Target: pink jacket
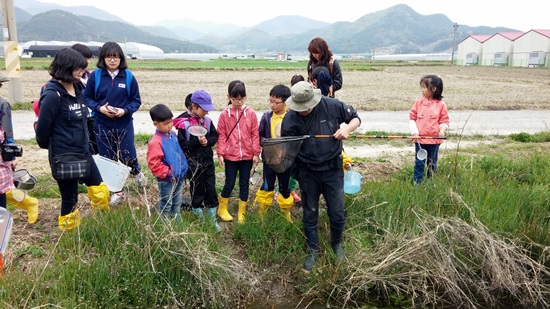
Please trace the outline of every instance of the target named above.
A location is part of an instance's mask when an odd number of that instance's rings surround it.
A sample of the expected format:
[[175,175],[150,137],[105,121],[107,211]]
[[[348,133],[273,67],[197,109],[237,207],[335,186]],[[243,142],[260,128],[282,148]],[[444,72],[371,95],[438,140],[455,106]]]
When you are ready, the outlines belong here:
[[[417,100],[413,105],[410,112],[410,120],[415,120],[420,136],[438,136],[439,134],[441,124],[449,125],[449,117],[446,104],[441,100],[429,100],[424,97]],[[418,141],[422,144],[440,144],[444,141],[441,139],[421,139]]]
[[226,160],[235,161],[252,160],[255,155],[259,156],[261,152],[257,115],[252,108],[245,106],[243,110],[236,110],[230,105],[220,114],[217,128],[219,136],[216,149],[217,155],[222,157]]

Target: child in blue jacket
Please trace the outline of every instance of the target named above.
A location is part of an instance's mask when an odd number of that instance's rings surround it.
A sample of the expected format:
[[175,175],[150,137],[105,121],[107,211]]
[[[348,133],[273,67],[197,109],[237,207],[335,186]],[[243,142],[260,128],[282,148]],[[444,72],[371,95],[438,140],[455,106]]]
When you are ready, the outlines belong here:
[[150,115],[154,125],[157,128],[155,133],[148,143],[147,158],[148,166],[154,176],[157,178],[159,191],[159,195],[158,210],[161,215],[171,219],[178,219],[182,202],[182,189],[188,167],[188,162],[178,142],[178,138],[172,130],[173,125],[172,122],[173,115],[170,109],[164,104],[157,104],[150,109]]

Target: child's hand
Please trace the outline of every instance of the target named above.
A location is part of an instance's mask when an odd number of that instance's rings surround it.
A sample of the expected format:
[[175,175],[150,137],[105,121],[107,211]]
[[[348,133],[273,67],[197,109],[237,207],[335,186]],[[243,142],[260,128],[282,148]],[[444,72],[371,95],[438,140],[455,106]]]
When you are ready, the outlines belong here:
[[208,142],[206,138],[207,137],[201,136],[197,138],[199,139],[198,140],[201,145],[205,147],[206,145],[207,147],[207,142]]
[[218,156],[218,159],[220,168],[225,168],[224,159],[222,156]]
[[441,130],[440,128],[439,135],[440,136],[442,137],[446,135],[445,134],[446,131],[443,127]]

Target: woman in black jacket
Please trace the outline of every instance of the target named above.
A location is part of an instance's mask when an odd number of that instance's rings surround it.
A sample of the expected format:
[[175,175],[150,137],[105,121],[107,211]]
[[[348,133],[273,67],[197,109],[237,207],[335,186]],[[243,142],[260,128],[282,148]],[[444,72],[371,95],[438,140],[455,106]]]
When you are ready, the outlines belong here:
[[[36,139],[39,146],[49,151],[49,161],[54,175],[54,159],[69,153],[84,156],[91,162],[89,176],[80,180],[88,187],[88,195],[93,209],[109,210],[109,191],[101,176],[97,167],[91,156],[91,149],[87,123],[88,110],[86,106],[80,83],[80,79],[87,66],[87,60],[78,52],[69,48],[65,48],[57,52],[49,68],[49,73],[52,78],[47,84],[40,98],[40,112],[36,129]],[[61,195],[61,213],[58,219],[60,230],[70,230],[80,225],[80,215],[76,207],[78,200],[78,185],[79,179],[69,180],[56,179]]]
[[332,97],[334,97],[334,93],[342,88],[343,84],[342,72],[338,61],[334,57],[334,56],[327,43],[324,39],[318,37],[311,40],[311,41],[308,47],[308,50],[310,54],[308,65],[308,81],[313,82],[312,74],[314,69],[319,66],[326,67],[329,71],[332,78],[333,84],[332,93]]

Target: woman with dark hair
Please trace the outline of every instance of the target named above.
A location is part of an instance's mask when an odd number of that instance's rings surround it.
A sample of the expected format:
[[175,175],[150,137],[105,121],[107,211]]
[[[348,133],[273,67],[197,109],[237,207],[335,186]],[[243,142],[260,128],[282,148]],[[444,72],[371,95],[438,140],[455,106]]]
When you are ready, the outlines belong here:
[[[96,136],[99,155],[106,157],[115,161],[121,161],[131,168],[130,174],[134,175],[139,185],[143,187],[147,186],[147,180],[138,162],[134,140],[134,128],[132,115],[138,110],[141,104],[141,99],[137,81],[129,69],[122,48],[115,42],[107,42],[101,47],[96,70],[90,76],[84,94],[87,106],[95,112],[94,121],[94,129]],[[124,192],[119,192],[111,196],[111,206],[117,205],[124,197]]]
[[327,42],[323,39],[319,37],[312,39],[308,47],[308,50],[310,54],[310,58],[308,64],[308,81],[313,82],[312,74],[315,67],[320,66],[326,67],[329,71],[332,78],[333,84],[333,94],[342,88],[343,82],[341,69],[338,61],[334,57],[333,53],[329,48]]
[[81,87],[77,86],[87,65],[86,59],[78,52],[69,48],[65,48],[57,52],[49,68],[49,73],[52,78],[47,84],[40,98],[40,115],[37,122],[36,139],[39,146],[49,151],[49,161],[54,175],[56,157],[68,154],[84,155],[90,163],[89,176],[81,179],[65,180],[56,178],[61,196],[61,213],[58,219],[60,229],[64,231],[72,229],[80,225],[80,215],[76,207],[78,200],[78,184],[81,180],[88,188],[88,195],[93,209],[109,210],[109,192],[94,161],[91,156],[89,135],[87,128],[87,119],[88,113]]

